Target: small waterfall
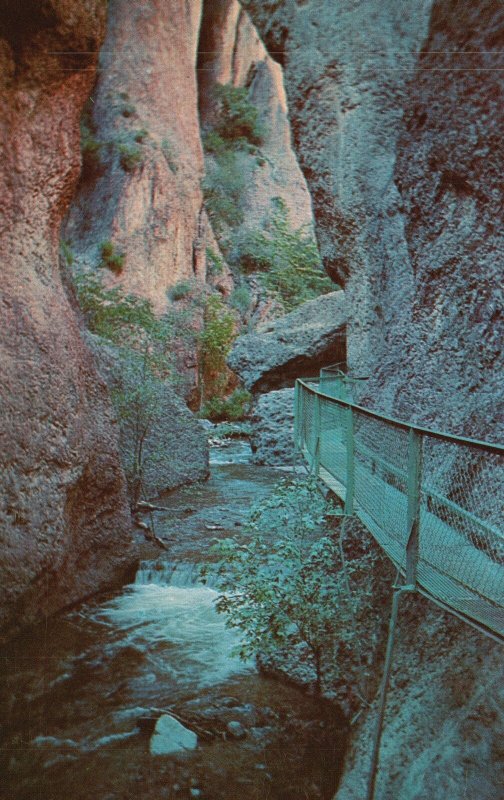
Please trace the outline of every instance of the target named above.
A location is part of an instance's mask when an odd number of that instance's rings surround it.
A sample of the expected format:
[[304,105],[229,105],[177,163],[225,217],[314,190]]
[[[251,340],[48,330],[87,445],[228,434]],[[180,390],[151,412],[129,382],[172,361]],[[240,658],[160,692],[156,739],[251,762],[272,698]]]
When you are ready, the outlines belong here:
[[153,584],[159,586],[192,587],[198,585],[203,585],[200,576],[200,567],[198,564],[189,562],[181,562],[175,563],[164,560],[150,560],[141,562],[135,577],[135,585],[144,585]]

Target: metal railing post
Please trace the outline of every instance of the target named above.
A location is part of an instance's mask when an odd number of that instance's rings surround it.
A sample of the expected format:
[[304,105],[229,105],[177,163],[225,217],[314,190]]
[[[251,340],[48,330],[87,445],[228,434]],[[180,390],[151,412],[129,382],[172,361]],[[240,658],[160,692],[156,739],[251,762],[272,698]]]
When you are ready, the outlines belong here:
[[320,463],[321,430],[321,406],[319,394],[315,394],[315,449],[313,465],[313,472],[317,478],[319,477]]
[[299,435],[300,425],[300,395],[301,393],[297,379],[295,383],[294,402],[294,441],[295,449],[300,449]]
[[406,554],[406,585],[412,586],[416,585],[417,568],[419,552],[420,516],[420,507],[422,468],[422,447],[423,439],[420,433],[410,428],[408,439],[408,487],[407,535]]
[[345,422],[346,458],[346,466],[347,476],[344,511],[346,515],[353,516],[354,507],[355,471],[355,451],[354,428],[354,418],[352,409],[350,406],[344,411]]

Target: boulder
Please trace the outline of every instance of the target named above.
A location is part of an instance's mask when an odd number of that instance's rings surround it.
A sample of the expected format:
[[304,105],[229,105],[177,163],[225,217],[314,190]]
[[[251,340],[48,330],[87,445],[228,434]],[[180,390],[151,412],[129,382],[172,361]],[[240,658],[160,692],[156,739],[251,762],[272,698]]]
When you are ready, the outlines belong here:
[[[209,473],[209,450],[207,433],[168,381],[155,381],[146,388],[148,406],[144,411],[144,422],[149,417],[146,436],[143,445],[143,495],[152,498],[163,492],[207,478]],[[128,364],[121,362],[118,349],[89,333],[87,338],[95,355],[100,372],[111,390],[130,392],[134,388],[132,384],[136,374],[129,371]],[[125,419],[118,418],[121,456],[127,474],[134,455],[136,418],[133,414]]]
[[265,392],[294,385],[295,378],[316,376],[322,366],[345,361],[345,330],[347,315],[344,292],[336,291],[319,297],[303,304],[288,314],[264,326],[255,333],[238,337],[228,358],[229,367],[239,375],[247,389],[253,392]]
[[151,755],[170,755],[176,753],[195,749],[197,745],[197,738],[196,734],[185,727],[173,717],[167,714],[163,714],[158,720],[152,736],[150,740],[150,751]]
[[260,396],[254,406],[252,418],[252,426],[251,445],[253,452],[253,462],[257,464],[277,466],[289,466],[293,463],[294,447],[294,389],[287,388],[281,390],[273,391]]

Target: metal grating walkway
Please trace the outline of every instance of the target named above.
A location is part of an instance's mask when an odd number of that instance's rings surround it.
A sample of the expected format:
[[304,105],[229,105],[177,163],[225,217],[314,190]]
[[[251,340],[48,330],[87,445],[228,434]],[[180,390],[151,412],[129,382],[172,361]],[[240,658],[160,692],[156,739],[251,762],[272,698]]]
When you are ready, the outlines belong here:
[[504,447],[441,433],[390,418],[365,409],[350,401],[338,382],[323,371],[321,383],[304,379],[296,382],[295,417],[295,443],[310,469],[344,501],[345,513],[359,518],[389,557],[405,576],[406,581],[434,601],[496,638],[504,641],[504,534],[502,524],[504,492]]

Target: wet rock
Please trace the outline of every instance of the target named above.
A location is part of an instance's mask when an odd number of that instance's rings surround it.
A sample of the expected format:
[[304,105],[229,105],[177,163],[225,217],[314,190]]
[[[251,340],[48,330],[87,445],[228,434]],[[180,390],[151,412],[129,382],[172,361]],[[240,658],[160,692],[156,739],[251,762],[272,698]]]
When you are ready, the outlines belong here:
[[282,389],[264,394],[259,397],[253,407],[251,445],[253,452],[253,462],[257,464],[280,466],[292,465],[294,453],[294,389]]
[[245,739],[247,737],[247,733],[245,729],[239,721],[233,720],[228,722],[226,726],[226,731],[229,736],[234,739],[239,740]]
[[150,741],[150,751],[152,755],[165,755],[188,751],[196,748],[197,744],[197,736],[170,715],[165,714],[160,717],[156,724],[155,729]]
[[228,358],[229,367],[239,375],[247,389],[253,392],[266,392],[294,385],[295,378],[316,376],[322,366],[345,361],[345,331],[347,312],[344,292],[336,291],[304,303],[288,314],[263,327],[255,333],[242,336],[237,339]]

